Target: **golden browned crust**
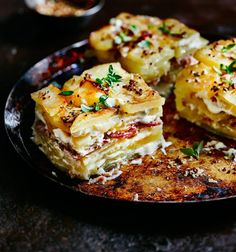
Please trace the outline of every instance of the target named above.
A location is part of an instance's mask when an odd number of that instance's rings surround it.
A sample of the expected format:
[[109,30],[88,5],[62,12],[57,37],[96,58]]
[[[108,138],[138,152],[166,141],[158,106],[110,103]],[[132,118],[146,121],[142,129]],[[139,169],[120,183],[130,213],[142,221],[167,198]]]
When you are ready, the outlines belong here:
[[108,181],[104,184],[98,182],[93,184],[86,182],[78,183],[78,189],[86,193],[99,196],[127,200],[154,201],[185,201],[209,199],[219,198],[236,194],[236,162],[230,159],[225,159],[225,155],[222,150],[215,150],[213,149],[209,152],[203,152],[200,156],[199,160],[186,158],[179,150],[187,146],[191,146],[193,142],[204,140],[204,145],[213,140],[220,141],[224,143],[229,148],[236,148],[236,142],[216,136],[190,123],[183,119],[180,119],[174,108],[174,97],[168,99],[164,107],[164,134],[167,140],[172,142],[171,146],[167,148],[167,155],[165,155],[159,150],[152,156],[146,156],[141,165],[128,165],[121,168],[122,172],[121,176],[114,180]]

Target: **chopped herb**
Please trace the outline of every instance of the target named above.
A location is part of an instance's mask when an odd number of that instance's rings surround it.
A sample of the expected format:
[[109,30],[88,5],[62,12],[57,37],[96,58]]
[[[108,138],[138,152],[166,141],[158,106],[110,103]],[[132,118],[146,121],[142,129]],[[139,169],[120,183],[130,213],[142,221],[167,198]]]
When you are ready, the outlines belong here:
[[115,38],[114,40],[115,44],[120,44],[124,42],[128,42],[132,40],[132,38],[131,37],[126,35],[124,32],[120,32]]
[[221,70],[227,72],[225,73],[230,74],[236,71],[236,59],[234,59],[228,66],[223,64],[220,64],[220,68]]
[[96,78],[96,83],[97,83],[102,86],[103,84],[103,80],[99,78]]
[[132,38],[128,36],[123,32],[120,32],[119,35],[121,38],[123,42],[129,42]]
[[65,96],[69,96],[73,94],[75,92],[73,91],[63,91],[61,92],[57,95]]
[[220,51],[225,52],[229,50],[235,46],[236,44],[234,43],[232,43],[226,46],[223,46],[222,50]]
[[236,59],[234,59],[229,66],[228,66],[231,73],[236,71]]
[[108,96],[104,95],[102,95],[101,97],[100,95],[99,102],[95,103],[94,106],[89,106],[82,104],[81,107],[82,112],[88,112],[99,111],[101,109],[106,107],[110,107],[110,105],[108,104],[106,100],[108,99]]
[[129,27],[130,30],[134,33],[136,33],[138,30],[138,26],[134,24],[131,24]]
[[197,159],[199,158],[201,151],[202,153],[203,145],[203,141],[199,142],[201,143],[197,142],[193,143],[193,144],[192,148],[186,148],[180,149],[181,152],[187,156],[196,158]]
[[102,95],[101,97],[100,95],[99,102],[103,104],[107,107],[111,107],[110,106],[107,102],[108,96],[104,95]]
[[234,80],[229,80],[223,79],[225,80],[221,80],[222,82],[228,84],[230,86],[234,84]]
[[106,78],[104,79],[108,82],[109,86],[112,86],[113,82],[115,83],[120,82],[122,77],[119,75],[118,75],[115,73],[112,65],[109,65],[108,74]]
[[158,28],[160,31],[166,34],[169,34],[170,36],[171,32],[170,30],[166,25],[164,21],[162,25],[162,26]]
[[96,83],[97,83],[103,87],[106,83],[109,87],[113,87],[113,84],[119,82],[120,82],[122,77],[119,75],[118,75],[115,73],[112,65],[109,65],[108,73],[107,76],[101,79],[99,78],[96,79]]
[[93,106],[89,106],[82,104],[81,107],[82,112],[91,112],[95,109],[94,108]]
[[95,111],[99,111],[101,108],[99,103],[96,103],[94,107]]
[[137,44],[139,45],[137,46],[144,47],[150,47],[151,46],[151,42],[147,40],[143,40]]

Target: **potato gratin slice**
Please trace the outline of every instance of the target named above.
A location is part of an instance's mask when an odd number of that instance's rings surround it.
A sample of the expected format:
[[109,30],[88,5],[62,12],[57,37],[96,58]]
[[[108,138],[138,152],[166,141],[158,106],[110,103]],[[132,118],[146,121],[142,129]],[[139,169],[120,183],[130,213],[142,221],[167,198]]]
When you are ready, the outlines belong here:
[[[167,83],[175,81],[176,72],[186,64],[191,62],[192,58],[190,56],[195,50],[200,48],[207,44],[207,40],[203,39],[197,31],[189,28],[175,19],[167,19],[163,20],[153,17],[137,15],[136,16],[128,13],[121,13],[116,18],[112,18],[109,24],[95,32],[91,33],[89,40],[90,44],[94,49],[99,61],[103,63],[116,61],[119,60],[123,67],[130,72],[138,73],[143,77],[145,81],[151,84],[157,84],[162,76],[166,77],[161,81]],[[169,72],[171,73],[167,76]]]
[[91,175],[95,175],[100,174],[120,163],[123,163],[129,159],[142,156],[153,153],[163,142],[161,117],[164,100],[158,93],[150,88],[138,74],[130,74],[121,68],[120,63],[113,63],[96,66],[86,71],[80,76],[75,76],[66,82],[61,90],[54,86],[50,85],[36,92],[32,93],[32,98],[36,103],[36,116],[33,128],[33,138],[35,142],[54,164],[62,169],[68,171],[71,176],[75,176],[84,179],[89,179]]
[[180,115],[190,121],[222,135],[236,139],[236,38],[228,40],[222,40],[215,42],[196,52],[195,57],[200,61],[196,64],[188,67],[181,72],[177,79],[175,91],[176,99],[176,105]]

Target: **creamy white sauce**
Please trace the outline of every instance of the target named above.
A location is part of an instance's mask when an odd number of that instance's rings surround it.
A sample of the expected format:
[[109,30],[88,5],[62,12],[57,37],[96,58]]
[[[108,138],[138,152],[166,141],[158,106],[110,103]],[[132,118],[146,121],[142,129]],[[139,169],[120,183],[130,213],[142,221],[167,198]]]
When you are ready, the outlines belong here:
[[54,136],[62,142],[65,143],[70,143],[71,141],[71,137],[65,134],[61,129],[57,128],[55,129],[53,129]]
[[142,160],[140,157],[139,159],[135,159],[130,162],[130,164],[135,165],[141,165],[142,164]]
[[236,149],[232,148],[228,149],[230,150],[224,151],[224,154],[231,158],[232,158],[233,162],[236,162]]
[[37,109],[35,111],[35,117],[41,121],[47,126],[46,122],[41,112]]
[[222,103],[221,104],[218,100],[215,102],[213,102],[210,100],[206,91],[201,91],[203,92],[199,92],[195,95],[200,98],[201,98],[207,107],[210,112],[214,114],[221,113],[219,112],[224,112],[228,114],[232,114],[231,113],[230,111],[225,109]]
[[169,142],[164,139],[164,137],[162,137],[161,142],[161,146],[162,144],[161,150],[164,155],[167,155],[165,148],[166,148],[172,145],[172,142]]

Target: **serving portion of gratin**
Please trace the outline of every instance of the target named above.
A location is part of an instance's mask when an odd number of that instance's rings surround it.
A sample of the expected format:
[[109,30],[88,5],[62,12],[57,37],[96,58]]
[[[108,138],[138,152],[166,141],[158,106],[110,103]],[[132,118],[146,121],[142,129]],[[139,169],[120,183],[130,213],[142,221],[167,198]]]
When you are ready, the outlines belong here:
[[175,90],[176,100],[176,107],[181,116],[192,122],[204,127],[219,134],[236,139],[236,39],[222,40],[215,42],[197,51],[194,56],[198,61],[198,63],[183,70],[177,78]]
[[131,74],[122,69],[119,63],[111,63],[97,66],[85,71],[79,76],[75,76],[66,82],[61,89],[51,84],[48,86],[36,92],[32,93],[32,99],[36,102],[35,113],[36,115],[33,127],[33,140],[55,165],[66,171],[72,176],[78,177],[82,179],[89,179],[91,175],[98,175],[120,163],[124,163],[130,159],[143,156],[147,154],[152,154],[163,142],[161,117],[164,100],[157,92],[151,89],[139,75],[135,74]]
[[111,19],[109,24],[96,31],[91,33],[89,40],[90,44],[94,50],[96,55],[100,62],[104,63],[108,62],[119,61],[127,71],[140,74],[146,82],[153,85],[161,82],[167,83],[174,82],[177,72],[187,64],[191,64],[194,61],[191,55],[195,50],[200,48],[207,44],[207,40],[201,37],[199,33],[175,19],[168,19],[162,20],[156,17],[138,15],[134,15],[127,13],[121,13],[116,17]]

